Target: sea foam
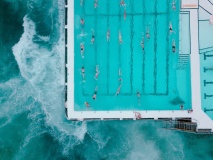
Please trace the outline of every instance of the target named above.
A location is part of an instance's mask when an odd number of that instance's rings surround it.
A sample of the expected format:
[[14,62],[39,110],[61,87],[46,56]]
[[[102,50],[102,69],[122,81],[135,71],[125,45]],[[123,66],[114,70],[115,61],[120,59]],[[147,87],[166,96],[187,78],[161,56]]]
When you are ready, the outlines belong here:
[[[53,131],[51,132],[57,141],[62,142],[64,149],[65,154],[69,148],[76,143],[79,143],[79,141],[83,141],[85,133],[87,132],[87,126],[85,122],[71,122],[66,120],[64,109],[64,58],[65,58],[64,54],[65,49],[64,42],[64,13],[63,2],[59,0],[58,4],[59,10],[59,26],[60,36],[57,42],[52,42],[50,37],[46,36],[38,35],[36,31],[36,24],[31,20],[29,15],[26,15],[23,19],[23,25],[24,31],[19,41],[12,49],[19,68],[22,77],[29,83],[31,88],[35,91],[32,96],[36,100],[41,103],[41,109],[45,115],[45,122],[47,126],[51,127]],[[35,40],[34,36],[40,37],[41,40],[54,44],[50,48],[37,44]],[[32,114],[30,117],[31,119],[36,118]],[[28,143],[30,135],[25,142]],[[73,142],[68,144],[67,141]]]

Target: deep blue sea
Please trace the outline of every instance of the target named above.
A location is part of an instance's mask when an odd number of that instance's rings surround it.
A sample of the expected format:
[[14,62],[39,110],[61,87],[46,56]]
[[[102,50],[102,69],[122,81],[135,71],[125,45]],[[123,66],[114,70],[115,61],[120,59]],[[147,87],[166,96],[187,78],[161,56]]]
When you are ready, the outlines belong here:
[[44,160],[51,159],[64,160],[68,159],[79,160],[171,160],[209,160],[213,159],[213,137],[209,135],[198,135],[167,130],[163,129],[161,123],[154,121],[104,121],[74,122],[68,121],[65,116],[64,107],[64,27],[64,4],[63,0],[0,0],[0,160]]

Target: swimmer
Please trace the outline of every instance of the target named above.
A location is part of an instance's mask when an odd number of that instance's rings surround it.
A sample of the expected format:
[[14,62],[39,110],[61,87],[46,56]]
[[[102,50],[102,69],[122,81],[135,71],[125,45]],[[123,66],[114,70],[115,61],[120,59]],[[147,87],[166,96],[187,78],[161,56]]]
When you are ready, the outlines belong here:
[[183,104],[180,105],[180,110],[183,110],[184,108]]
[[169,30],[170,34],[173,32],[172,25],[171,21],[169,25]]
[[83,66],[81,69],[82,78],[85,79],[85,70]]
[[108,28],[106,36],[107,42],[110,42],[110,30]]
[[120,93],[121,85],[120,85],[117,90],[116,95],[117,97]]
[[122,73],[120,68],[118,71],[118,76],[122,76]]
[[140,44],[142,48],[143,51],[144,49],[144,38],[143,36]]
[[81,0],[80,2],[80,6],[84,6],[83,5],[84,0]]
[[97,8],[98,6],[98,0],[95,0],[94,3],[94,8]]
[[96,64],[96,70],[95,77],[93,77],[97,80],[100,73],[99,68],[98,64],[97,66]]
[[137,92],[137,97],[140,98],[140,92]]
[[175,53],[176,52],[175,41],[173,38],[172,47],[172,52]]
[[176,2],[177,1],[173,0],[172,5],[172,10],[174,10],[175,12],[176,8]]
[[149,27],[150,26],[146,27],[146,35],[147,39],[150,39]]
[[83,59],[84,57],[84,44],[82,42],[80,45],[81,55]]
[[117,80],[121,83],[122,79],[121,77]]
[[87,102],[85,102],[85,106],[88,107],[90,107],[90,104]]
[[121,84],[122,79],[122,75],[121,70],[120,68],[118,71],[118,76],[119,76],[118,80]]
[[122,39],[122,35],[120,29],[119,32],[119,43],[122,44],[123,43]]
[[169,32],[170,34],[175,33],[172,28],[172,23],[170,21],[169,28]]
[[138,105],[140,105],[140,92],[137,92],[138,101]]
[[120,6],[125,6],[125,4],[124,0],[120,0]]
[[124,9],[124,20],[126,20],[126,9]]
[[83,27],[84,24],[84,20],[85,19],[81,18],[80,22]]
[[95,89],[94,94],[92,98],[94,99],[92,100],[96,100],[98,90],[98,86],[96,86]]
[[95,40],[94,30],[92,28],[92,34],[91,43],[94,44]]

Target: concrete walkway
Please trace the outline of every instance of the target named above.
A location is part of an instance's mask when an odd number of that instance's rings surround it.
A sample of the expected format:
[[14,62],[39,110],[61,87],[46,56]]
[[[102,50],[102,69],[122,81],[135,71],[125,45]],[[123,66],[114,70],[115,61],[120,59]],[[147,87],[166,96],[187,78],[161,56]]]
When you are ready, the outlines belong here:
[[200,0],[199,3],[199,5],[205,9],[206,10],[213,15],[213,5],[207,0]]

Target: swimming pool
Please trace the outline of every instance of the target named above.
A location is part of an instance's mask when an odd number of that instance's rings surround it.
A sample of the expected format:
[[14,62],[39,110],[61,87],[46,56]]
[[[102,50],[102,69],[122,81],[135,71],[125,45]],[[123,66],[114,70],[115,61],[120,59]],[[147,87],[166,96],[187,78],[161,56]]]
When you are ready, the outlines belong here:
[[[177,69],[179,61],[179,1],[176,2],[176,11],[172,10],[172,0],[154,0],[156,1],[144,0],[137,1],[131,0],[125,0],[125,6],[120,5],[120,0],[98,0],[98,8],[94,8],[94,0],[85,0],[80,6],[80,0],[75,2],[75,17],[74,50],[75,54],[74,59],[74,78],[75,76],[74,92],[75,110],[180,110],[180,104],[184,104],[184,109],[191,109],[190,67],[189,62],[184,69]],[[92,99],[96,85],[98,88],[96,101]],[[95,79],[96,67],[97,65],[100,72],[97,80]],[[82,43],[84,47],[84,58],[82,58],[80,47]],[[108,30],[110,30],[110,42],[107,42],[106,35]],[[172,53],[172,45],[175,41],[176,53]],[[122,44],[119,44],[119,31],[122,36]],[[95,37],[94,45],[91,43],[92,33]],[[83,66],[85,71],[85,75],[83,78],[81,70]],[[116,92],[120,85],[120,94],[116,97]],[[170,33],[169,28],[170,22],[174,32]],[[146,33],[149,29],[150,39],[146,38]],[[80,25],[81,17],[84,21],[84,25]],[[85,107],[85,102],[89,103],[91,107]],[[144,51],[141,46],[141,40],[144,45]],[[140,98],[137,97],[137,92],[140,92]]]
[[212,24],[209,23],[209,19],[210,14],[201,8],[199,11],[200,15],[199,24],[199,36],[200,42],[199,40],[200,50],[200,61],[201,69],[200,67],[201,77],[201,90],[202,104],[202,108],[211,119],[213,119],[213,116],[212,112],[213,110],[212,105],[213,99],[212,101],[213,94],[212,89],[213,91],[213,85],[212,87],[213,82],[212,81],[212,77],[213,73],[212,72],[213,68],[212,64],[213,52],[213,39]]

